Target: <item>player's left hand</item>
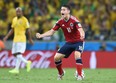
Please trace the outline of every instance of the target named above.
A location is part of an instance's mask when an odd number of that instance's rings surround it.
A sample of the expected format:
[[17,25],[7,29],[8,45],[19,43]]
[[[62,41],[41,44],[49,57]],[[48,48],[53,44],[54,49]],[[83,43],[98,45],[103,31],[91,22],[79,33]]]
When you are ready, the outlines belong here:
[[81,35],[80,38],[82,40],[86,37],[83,35]]

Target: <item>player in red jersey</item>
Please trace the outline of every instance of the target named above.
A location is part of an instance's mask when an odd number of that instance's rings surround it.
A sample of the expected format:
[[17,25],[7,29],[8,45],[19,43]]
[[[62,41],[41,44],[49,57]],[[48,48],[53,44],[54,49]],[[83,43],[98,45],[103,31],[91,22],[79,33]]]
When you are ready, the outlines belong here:
[[63,75],[64,75],[65,72],[64,71],[62,68],[62,58],[68,58],[73,51],[74,51],[75,58],[76,62],[76,72],[79,72],[75,74],[77,75],[76,76],[77,80],[82,80],[84,78],[82,70],[83,65],[82,62],[81,55],[83,51],[84,47],[83,48],[84,44],[85,33],[84,31],[78,19],[77,19],[73,16],[70,14],[70,7],[67,5],[63,5],[61,8],[61,19],[58,20],[52,29],[42,34],[38,33],[36,35],[37,38],[42,38],[44,37],[53,35],[55,32],[56,31],[60,28],[62,29],[65,37],[66,42],[65,45],[62,46],[57,52],[54,57],[54,62],[55,60],[56,67],[58,71],[58,80],[61,80]]

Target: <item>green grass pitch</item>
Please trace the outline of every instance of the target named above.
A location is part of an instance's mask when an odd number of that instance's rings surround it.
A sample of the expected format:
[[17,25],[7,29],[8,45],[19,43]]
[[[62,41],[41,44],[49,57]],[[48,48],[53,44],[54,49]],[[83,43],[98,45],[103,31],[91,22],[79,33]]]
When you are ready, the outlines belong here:
[[55,68],[41,69],[33,69],[28,73],[27,74],[26,69],[20,69],[20,74],[18,75],[16,75],[8,73],[8,71],[11,69],[7,68],[0,68],[0,83],[116,83],[116,69],[84,69],[85,73],[86,76],[84,80],[80,81],[76,80],[74,76],[75,69],[71,68],[73,69],[69,68],[65,68],[65,72],[66,71],[64,78],[63,76],[63,80],[59,80],[58,82],[57,77],[57,70]]

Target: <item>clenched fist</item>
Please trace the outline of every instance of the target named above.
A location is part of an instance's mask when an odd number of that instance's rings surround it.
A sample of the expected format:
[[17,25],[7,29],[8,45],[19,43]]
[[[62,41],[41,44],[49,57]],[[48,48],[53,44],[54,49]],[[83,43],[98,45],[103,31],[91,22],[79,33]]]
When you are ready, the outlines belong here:
[[38,38],[42,38],[40,36],[42,35],[40,33],[36,33],[36,37]]

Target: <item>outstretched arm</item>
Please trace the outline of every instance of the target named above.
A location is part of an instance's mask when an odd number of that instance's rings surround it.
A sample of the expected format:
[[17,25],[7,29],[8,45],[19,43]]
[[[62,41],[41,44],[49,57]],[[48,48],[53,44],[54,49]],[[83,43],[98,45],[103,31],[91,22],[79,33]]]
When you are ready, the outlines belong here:
[[52,29],[42,34],[38,33],[36,33],[36,37],[38,38],[49,37],[47,36],[51,36],[56,32]]
[[13,27],[3,39],[4,42],[6,42],[6,41],[14,32],[14,30]]

